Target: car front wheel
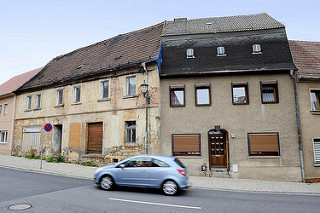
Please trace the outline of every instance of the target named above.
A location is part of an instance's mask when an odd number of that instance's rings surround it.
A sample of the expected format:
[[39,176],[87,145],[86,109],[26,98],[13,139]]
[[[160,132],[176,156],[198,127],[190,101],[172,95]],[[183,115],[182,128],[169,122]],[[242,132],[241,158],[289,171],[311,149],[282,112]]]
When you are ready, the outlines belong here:
[[176,182],[172,180],[167,180],[163,183],[162,188],[162,190],[165,195],[176,195],[178,192],[178,186]]
[[114,185],[114,181],[113,181],[112,177],[108,176],[105,176],[101,178],[99,184],[100,188],[104,190],[109,190],[113,189]]

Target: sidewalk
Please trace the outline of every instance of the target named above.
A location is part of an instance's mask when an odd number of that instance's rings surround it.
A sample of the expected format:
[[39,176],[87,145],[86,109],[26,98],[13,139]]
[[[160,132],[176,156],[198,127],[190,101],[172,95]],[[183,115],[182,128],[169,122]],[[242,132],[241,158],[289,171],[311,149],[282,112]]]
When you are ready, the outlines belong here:
[[[270,193],[299,194],[307,194],[320,195],[320,183],[314,183],[310,184],[298,182],[263,181],[259,180],[238,179],[226,178],[218,178],[198,176],[190,176],[189,181],[192,187],[211,189],[215,190],[236,191],[261,192]],[[58,175],[77,178],[92,179],[95,171],[97,167],[91,167],[74,164],[62,163],[49,163],[45,161],[42,161],[42,169],[40,169],[41,160],[28,159],[23,157],[17,157],[2,155],[0,155],[0,167],[14,168],[29,171]]]

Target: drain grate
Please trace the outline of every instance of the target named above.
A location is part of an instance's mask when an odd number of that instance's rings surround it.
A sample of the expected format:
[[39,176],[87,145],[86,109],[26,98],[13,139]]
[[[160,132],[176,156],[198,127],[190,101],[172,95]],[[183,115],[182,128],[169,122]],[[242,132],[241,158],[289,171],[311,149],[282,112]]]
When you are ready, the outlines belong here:
[[32,205],[28,204],[12,204],[14,205],[7,206],[6,209],[16,211],[20,211],[29,209],[33,207]]

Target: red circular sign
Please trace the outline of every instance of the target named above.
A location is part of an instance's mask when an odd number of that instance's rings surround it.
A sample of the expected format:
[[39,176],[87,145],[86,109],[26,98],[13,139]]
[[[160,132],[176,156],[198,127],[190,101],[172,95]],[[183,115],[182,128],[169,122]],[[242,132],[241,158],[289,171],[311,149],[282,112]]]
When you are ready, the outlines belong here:
[[44,125],[44,129],[46,132],[50,132],[52,129],[52,125],[49,123],[48,123]]

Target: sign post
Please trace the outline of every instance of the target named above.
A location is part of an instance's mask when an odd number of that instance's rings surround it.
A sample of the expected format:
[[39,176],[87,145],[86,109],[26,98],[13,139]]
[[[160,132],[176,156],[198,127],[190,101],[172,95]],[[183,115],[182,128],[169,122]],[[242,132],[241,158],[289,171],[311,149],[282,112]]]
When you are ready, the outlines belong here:
[[[44,133],[42,129],[41,131],[42,133],[41,148],[41,162],[40,169],[42,169],[42,164],[43,156],[42,158],[43,154],[43,137]],[[52,125],[50,123],[46,123],[43,128],[46,132],[50,132],[52,129]]]

